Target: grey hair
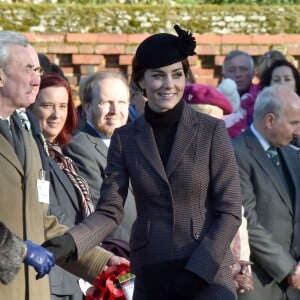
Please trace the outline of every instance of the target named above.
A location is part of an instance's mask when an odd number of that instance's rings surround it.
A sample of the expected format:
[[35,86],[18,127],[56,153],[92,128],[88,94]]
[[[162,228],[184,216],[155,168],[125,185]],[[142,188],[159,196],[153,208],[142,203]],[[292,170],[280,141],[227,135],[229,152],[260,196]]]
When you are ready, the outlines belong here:
[[243,55],[244,56],[248,58],[249,63],[249,67],[252,69],[254,69],[254,62],[253,57],[246,52],[239,50],[234,50],[230,52],[229,52],[226,56],[224,60],[222,68],[223,68],[223,72],[227,71],[226,70],[226,66],[228,61],[229,61],[235,57]]
[[129,87],[126,79],[122,72],[114,71],[98,71],[88,76],[88,77],[84,83],[83,81],[83,99],[82,103],[83,105],[92,103],[93,97],[93,89],[96,84],[106,79],[111,78],[120,79],[128,89],[128,94],[129,92]]
[[267,113],[273,113],[276,117],[280,118],[281,113],[283,109],[284,102],[280,99],[279,94],[279,90],[283,87],[280,85],[272,85],[274,86],[269,86],[264,88],[258,95],[254,106],[254,111],[253,116],[254,120],[263,120]]
[[29,43],[25,36],[20,33],[12,31],[0,31],[0,67],[4,67],[9,57],[9,47],[13,45],[20,45],[26,47],[27,47]]

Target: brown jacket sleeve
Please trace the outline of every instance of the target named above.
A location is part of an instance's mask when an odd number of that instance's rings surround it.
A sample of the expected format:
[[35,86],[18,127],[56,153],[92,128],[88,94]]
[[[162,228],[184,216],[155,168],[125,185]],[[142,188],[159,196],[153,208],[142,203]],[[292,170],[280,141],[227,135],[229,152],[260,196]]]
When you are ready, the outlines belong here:
[[[92,283],[97,275],[102,272],[108,261],[112,256],[113,254],[107,251],[100,247],[95,247],[84,255],[77,261],[69,261],[63,264],[58,262],[59,266],[77,276],[91,283]],[[60,224],[55,216],[49,216],[45,215],[44,219],[45,239],[47,240],[56,236],[64,234],[69,228],[66,226]],[[45,209],[47,212],[47,208],[45,204]]]

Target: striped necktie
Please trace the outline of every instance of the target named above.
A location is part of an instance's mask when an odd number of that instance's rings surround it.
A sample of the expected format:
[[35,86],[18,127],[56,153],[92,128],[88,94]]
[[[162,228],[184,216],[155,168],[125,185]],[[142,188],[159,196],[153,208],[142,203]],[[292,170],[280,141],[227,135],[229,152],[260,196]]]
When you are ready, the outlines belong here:
[[267,150],[267,152],[270,158],[276,167],[278,167],[280,164],[279,155],[277,150],[274,146],[270,146]]
[[31,129],[31,125],[27,115],[26,112],[22,111],[18,111],[18,114],[21,120],[22,125],[24,129],[25,129],[30,133],[32,133]]

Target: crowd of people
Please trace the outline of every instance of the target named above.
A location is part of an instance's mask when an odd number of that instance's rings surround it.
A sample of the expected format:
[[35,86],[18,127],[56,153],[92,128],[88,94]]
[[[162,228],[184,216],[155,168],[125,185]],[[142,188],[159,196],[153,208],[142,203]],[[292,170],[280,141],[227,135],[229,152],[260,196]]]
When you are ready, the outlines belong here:
[[252,56],[240,50],[232,50],[224,59],[221,81],[216,88],[195,82],[187,59],[195,54],[196,42],[192,33],[174,25],[175,34],[165,33],[153,34],[139,44],[134,55],[130,81],[119,71],[99,71],[82,78],[79,84],[80,109],[75,107],[71,86],[60,68],[49,60],[45,54],[38,53],[22,34],[10,31],[0,31],[0,164],[1,168],[0,253],[0,298],[32,300],[84,300],[87,286],[93,285],[94,279],[110,266],[125,264],[135,276],[133,300],[211,300],[300,300],[300,175],[299,171],[300,103],[300,74],[296,66],[277,50],[270,50],[255,63]]

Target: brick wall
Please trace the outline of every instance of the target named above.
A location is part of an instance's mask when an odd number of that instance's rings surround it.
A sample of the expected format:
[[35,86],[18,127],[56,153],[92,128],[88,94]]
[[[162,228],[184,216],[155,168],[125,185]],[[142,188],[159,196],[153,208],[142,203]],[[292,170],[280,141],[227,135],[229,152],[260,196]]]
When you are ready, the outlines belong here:
[[[50,60],[60,66],[73,85],[77,85],[80,77],[97,70],[110,69],[118,69],[124,72],[130,79],[131,71],[131,62],[137,45],[148,36],[144,34],[105,34],[83,33],[49,34],[25,33],[30,42],[34,45],[38,52],[46,54]],[[273,48],[281,51],[292,59],[298,67],[300,59],[300,35],[218,35],[208,34],[206,35],[195,35],[197,43],[196,51],[197,55],[190,58],[190,62],[193,73],[197,82],[216,86],[221,74],[221,68],[224,57],[230,50],[239,49],[248,52],[256,59],[270,49]]]

